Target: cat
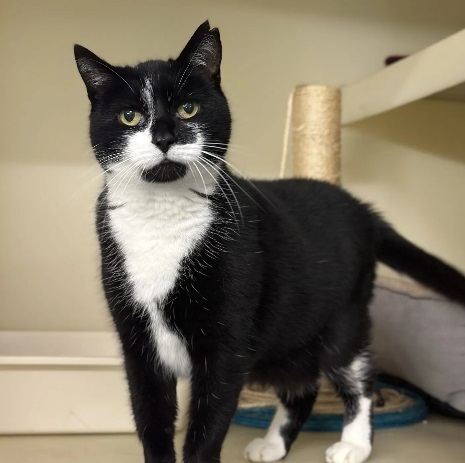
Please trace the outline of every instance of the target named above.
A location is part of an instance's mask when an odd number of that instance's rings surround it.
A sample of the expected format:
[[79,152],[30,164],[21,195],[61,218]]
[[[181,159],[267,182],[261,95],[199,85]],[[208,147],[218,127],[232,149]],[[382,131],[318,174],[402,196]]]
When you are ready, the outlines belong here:
[[121,343],[134,417],[146,463],[173,463],[175,459],[173,440],[177,410],[176,385],[178,377],[191,379],[189,422],[183,452],[185,463],[217,462],[244,383],[255,383],[273,387],[281,402],[265,438],[252,441],[245,450],[245,457],[254,462],[284,459],[311,411],[322,375],[331,381],[346,406],[341,440],[326,450],[327,463],[360,463],[370,456],[373,437],[372,417],[373,359],[370,350],[370,321],[367,309],[372,293],[376,261],[383,262],[459,302],[465,303],[465,279],[460,273],[403,238],[374,211],[342,189],[322,181],[298,179],[253,182],[233,174],[225,158],[231,134],[231,114],[221,86],[221,43],[218,28],[210,29],[208,21],[199,26],[177,59],[142,62],[134,67],[114,67],[80,45],[75,45],[75,58],[90,100],[90,137],[97,161],[105,172],[104,187],[98,199],[96,225],[100,244],[102,284]]

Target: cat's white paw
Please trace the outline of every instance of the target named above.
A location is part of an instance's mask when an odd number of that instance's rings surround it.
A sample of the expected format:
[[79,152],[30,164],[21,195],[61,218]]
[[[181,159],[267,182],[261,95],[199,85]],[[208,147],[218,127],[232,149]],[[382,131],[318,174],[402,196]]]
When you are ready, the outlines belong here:
[[273,441],[271,441],[261,438],[257,438],[248,444],[244,452],[245,458],[251,461],[256,462],[270,462],[279,460],[283,458],[286,454],[286,450],[282,439]]
[[336,443],[327,449],[326,454],[326,463],[362,463],[367,459],[371,452],[371,447],[363,447],[350,443],[341,441]]

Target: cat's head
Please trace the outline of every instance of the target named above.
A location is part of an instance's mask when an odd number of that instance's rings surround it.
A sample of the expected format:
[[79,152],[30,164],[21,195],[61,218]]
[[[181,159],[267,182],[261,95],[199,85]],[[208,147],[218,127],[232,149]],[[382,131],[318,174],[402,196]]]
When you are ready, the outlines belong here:
[[82,46],[76,45],[74,50],[77,66],[86,86],[91,105],[90,122],[90,138],[98,161],[104,170],[112,173],[125,171],[147,182],[173,182],[185,177],[190,170],[210,169],[223,159],[230,138],[231,120],[228,105],[220,85],[221,45],[219,30],[210,28],[207,20],[195,32],[177,59],[149,61],[141,63],[134,67],[112,66]]

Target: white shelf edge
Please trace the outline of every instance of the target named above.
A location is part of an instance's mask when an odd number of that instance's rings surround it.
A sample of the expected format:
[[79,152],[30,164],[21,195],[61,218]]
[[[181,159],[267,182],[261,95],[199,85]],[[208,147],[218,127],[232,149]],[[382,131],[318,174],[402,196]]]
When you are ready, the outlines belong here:
[[435,94],[465,82],[465,28],[459,32],[418,52],[359,81],[342,87],[342,124],[347,125]]

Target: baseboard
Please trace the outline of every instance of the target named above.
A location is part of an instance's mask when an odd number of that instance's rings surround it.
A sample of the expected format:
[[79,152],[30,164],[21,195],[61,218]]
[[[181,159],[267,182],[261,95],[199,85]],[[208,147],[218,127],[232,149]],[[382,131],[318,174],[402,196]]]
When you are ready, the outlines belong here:
[[117,342],[112,332],[7,332],[0,332],[0,427],[1,434],[47,433],[125,433],[134,431],[126,384]]
[[[0,331],[0,434],[101,433],[130,433],[135,431],[129,401],[129,396],[118,341],[114,332],[62,332]],[[190,398],[189,381],[179,380],[177,389],[179,413],[175,429],[182,430],[186,424],[186,415]]]

